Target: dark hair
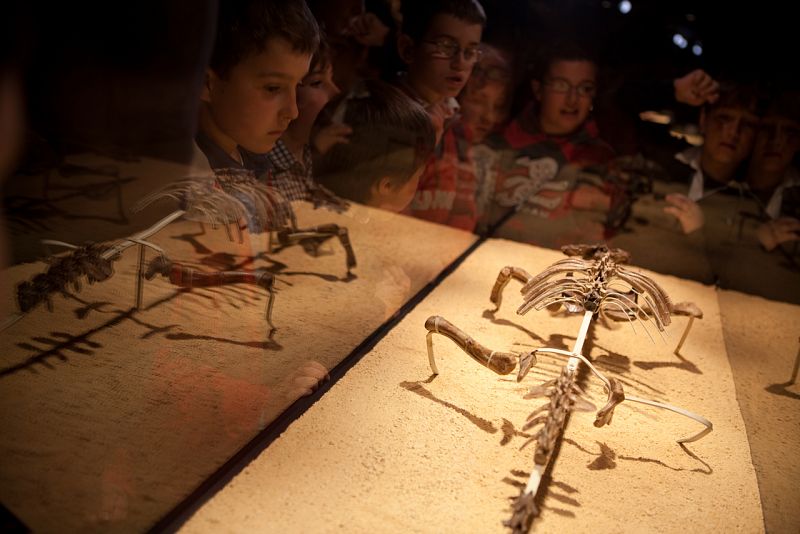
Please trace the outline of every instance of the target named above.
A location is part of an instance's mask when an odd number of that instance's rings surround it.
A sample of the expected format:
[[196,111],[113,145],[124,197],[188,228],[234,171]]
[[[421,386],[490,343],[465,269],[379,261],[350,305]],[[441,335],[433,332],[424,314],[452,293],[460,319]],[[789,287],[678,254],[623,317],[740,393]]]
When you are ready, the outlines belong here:
[[763,116],[776,116],[785,118],[800,122],[800,92],[797,91],[776,89],[772,91],[764,105],[765,111]]
[[371,187],[383,177],[388,177],[395,186],[402,186],[419,170],[433,150],[435,142],[435,132],[429,116],[423,107],[395,87],[377,80],[365,80],[341,101],[340,106],[345,106],[343,122],[353,128],[349,142],[335,145],[316,162],[314,167],[315,179],[342,197],[364,203],[369,200]]
[[460,20],[485,27],[486,23],[486,16],[483,8],[477,0],[417,0],[411,1],[407,0],[402,2],[401,8],[402,14],[402,23],[401,32],[407,35],[416,42],[420,41],[428,30],[432,20],[436,15],[443,14],[451,15]]
[[572,41],[558,41],[547,47],[542,49],[529,65],[530,77],[532,79],[543,81],[553,64],[560,61],[587,61],[597,66],[598,62],[595,56],[586,49],[577,43]]
[[324,31],[320,30],[319,39],[319,44],[311,59],[309,67],[309,74],[316,72],[325,70],[332,63],[332,57],[331,48],[325,36]]
[[514,72],[512,66],[512,53],[494,46],[484,43],[482,56],[475,64],[468,82],[464,88],[464,93],[482,89],[486,84],[491,82],[504,84],[510,92],[513,88],[511,86]]
[[706,104],[706,112],[722,107],[731,108],[739,108],[744,109],[753,113],[759,115],[763,112],[763,98],[758,89],[755,85],[735,82],[731,81],[720,81],[719,97],[713,104]]
[[216,38],[209,66],[220,77],[226,77],[232,68],[249,56],[263,52],[269,39],[278,38],[285,39],[294,51],[301,53],[314,53],[319,43],[319,29],[318,24],[303,0],[222,0],[219,4]]

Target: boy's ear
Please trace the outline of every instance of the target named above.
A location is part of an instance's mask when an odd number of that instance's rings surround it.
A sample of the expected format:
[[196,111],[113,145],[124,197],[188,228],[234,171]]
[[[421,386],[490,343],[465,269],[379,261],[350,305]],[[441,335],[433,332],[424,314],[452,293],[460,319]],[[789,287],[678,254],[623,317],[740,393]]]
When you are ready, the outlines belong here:
[[382,195],[390,195],[395,193],[395,187],[391,179],[387,176],[382,176],[378,182],[378,186],[379,190]]
[[412,38],[406,34],[400,33],[397,38],[397,44],[398,54],[402,61],[407,64],[413,63],[414,59],[414,42]]
[[394,188],[392,183],[389,177],[383,176],[371,184],[370,189],[370,196],[372,200],[380,202],[387,196],[393,194]]
[[219,79],[212,69],[207,68],[205,73],[203,89],[201,93],[201,101],[208,103],[210,103],[211,98],[210,95],[213,89],[217,83]]
[[531,80],[531,87],[533,94],[537,101],[541,101],[541,83],[539,80],[533,79],[535,80]]

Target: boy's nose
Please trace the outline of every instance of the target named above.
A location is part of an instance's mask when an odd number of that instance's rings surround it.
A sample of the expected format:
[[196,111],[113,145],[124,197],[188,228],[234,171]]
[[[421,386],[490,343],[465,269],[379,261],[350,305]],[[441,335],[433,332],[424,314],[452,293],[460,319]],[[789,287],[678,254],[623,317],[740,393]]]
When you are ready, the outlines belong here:
[[299,116],[299,109],[298,109],[296,93],[292,93],[287,99],[285,107],[284,105],[283,114],[285,120],[291,121],[295,119]]
[[578,98],[577,89],[574,87],[570,87],[569,91],[566,94],[566,95],[565,99],[568,104],[572,105],[576,103],[577,103]]
[[467,70],[468,62],[464,60],[463,53],[464,55],[464,50],[460,50],[451,58],[451,65],[455,70],[462,71]]
[[723,130],[723,136],[726,141],[733,141],[737,139],[741,133],[742,128],[742,124],[741,120],[735,120],[728,124]]
[[767,129],[767,139],[770,144],[776,147],[780,147],[784,144],[787,139],[786,133],[784,129],[780,125],[776,125],[775,127]]
[[341,93],[341,89],[334,83],[330,83],[329,95],[329,99],[332,99]]

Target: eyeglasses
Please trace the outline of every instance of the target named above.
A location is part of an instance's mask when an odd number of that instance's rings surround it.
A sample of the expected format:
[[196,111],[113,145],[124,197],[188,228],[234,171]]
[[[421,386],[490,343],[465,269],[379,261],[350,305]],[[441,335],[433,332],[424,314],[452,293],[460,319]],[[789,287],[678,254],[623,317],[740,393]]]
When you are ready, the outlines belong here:
[[427,40],[423,42],[434,46],[431,56],[436,58],[445,59],[452,59],[461,53],[463,58],[467,62],[475,62],[479,60],[483,52],[479,45],[475,45],[462,48],[455,40],[448,38],[440,38],[433,40]]
[[588,82],[577,85],[573,85],[568,81],[562,78],[555,78],[553,79],[547,80],[543,83],[550,88],[553,92],[557,93],[566,94],[570,92],[574,89],[579,97],[593,98],[596,92],[596,87],[594,83]]
[[500,67],[492,66],[485,67],[480,64],[474,66],[474,68],[470,79],[482,79],[486,81],[491,81],[495,82],[506,83],[511,80],[511,73],[508,69]]

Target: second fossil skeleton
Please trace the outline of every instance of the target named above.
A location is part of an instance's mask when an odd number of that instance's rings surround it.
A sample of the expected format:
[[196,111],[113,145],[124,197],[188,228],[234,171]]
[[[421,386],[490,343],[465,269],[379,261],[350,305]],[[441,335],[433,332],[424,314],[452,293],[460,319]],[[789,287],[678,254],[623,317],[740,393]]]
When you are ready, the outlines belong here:
[[703,417],[678,407],[625,394],[620,382],[599,372],[583,353],[583,347],[591,323],[598,317],[608,320],[638,322],[649,336],[646,323],[651,321],[661,333],[671,321],[670,315],[686,315],[690,319],[675,352],[679,351],[695,318],[702,318],[702,311],[692,303],[673,304],[661,287],[649,277],[621,266],[629,260],[628,253],[619,249],[609,249],[602,245],[573,245],[561,248],[568,258],[559,261],[534,277],[518,267],[507,267],[501,270],[489,298],[499,310],[504,288],[513,277],[525,284],[521,291],[524,301],[517,311],[521,316],[531,309],[556,311],[562,308],[571,313],[583,313],[583,320],[572,351],[545,347],[522,354],[494,351],[483,346],[457,327],[440,316],[432,316],[426,320],[428,357],[433,374],[439,374],[434,357],[432,335],[439,334],[448,337],[477,362],[501,375],[509,374],[519,365],[517,381],[521,381],[537,361],[537,355],[545,353],[568,359],[557,378],[531,388],[525,398],[549,396],[549,402],[530,413],[523,430],[539,426],[539,430],[529,442],[535,442],[534,466],[528,482],[513,504],[511,518],[504,523],[515,532],[527,532],[539,511],[535,501],[543,475],[552,459],[552,454],[563,432],[570,411],[579,406],[594,410],[594,406],[583,398],[584,393],[576,383],[577,367],[582,363],[603,382],[608,394],[606,405],[597,411],[594,425],[600,427],[611,422],[615,406],[625,400],[637,402],[679,413],[704,425],[704,429],[692,436],[680,439],[679,443],[694,442],[712,430],[712,424]]

